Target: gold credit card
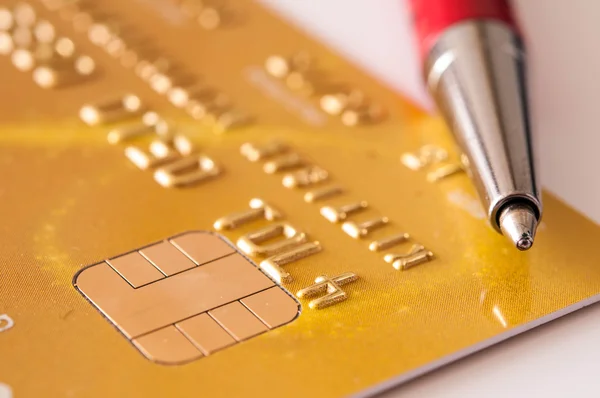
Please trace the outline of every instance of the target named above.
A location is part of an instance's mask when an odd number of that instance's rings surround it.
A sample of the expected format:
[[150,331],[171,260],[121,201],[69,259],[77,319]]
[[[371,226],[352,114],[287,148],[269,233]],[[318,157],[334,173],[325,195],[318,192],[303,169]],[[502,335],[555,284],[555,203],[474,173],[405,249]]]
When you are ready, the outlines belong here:
[[257,4],[249,1],[135,0],[41,0],[37,2],[5,1],[0,7],[0,198],[3,210],[0,237],[0,397],[260,396],[313,397],[368,395],[400,383],[598,300],[599,288],[600,228],[552,196],[544,193],[545,213],[533,250],[520,253],[489,227],[463,166],[441,121],[429,116]]

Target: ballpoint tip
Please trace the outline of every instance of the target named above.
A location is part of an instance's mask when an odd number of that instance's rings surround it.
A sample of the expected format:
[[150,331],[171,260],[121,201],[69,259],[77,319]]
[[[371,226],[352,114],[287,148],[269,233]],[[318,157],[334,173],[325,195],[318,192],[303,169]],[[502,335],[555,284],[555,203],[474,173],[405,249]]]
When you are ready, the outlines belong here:
[[525,251],[531,248],[533,244],[533,239],[531,236],[527,235],[522,237],[516,242],[516,248],[521,251]]
[[529,250],[533,245],[535,234],[537,227],[538,221],[534,211],[529,205],[516,203],[507,206],[502,212],[499,219],[501,230],[504,236],[511,240],[517,249],[521,251]]

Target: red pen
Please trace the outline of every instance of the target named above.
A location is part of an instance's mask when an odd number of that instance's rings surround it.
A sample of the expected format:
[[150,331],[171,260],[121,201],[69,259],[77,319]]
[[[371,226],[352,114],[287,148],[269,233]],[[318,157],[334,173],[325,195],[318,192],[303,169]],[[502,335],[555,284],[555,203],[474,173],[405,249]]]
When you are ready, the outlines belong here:
[[541,195],[536,177],[527,101],[525,75],[525,52],[507,0],[410,0],[415,30],[421,52],[425,82],[429,91],[467,161],[468,170],[493,228],[510,239],[516,248],[527,251],[532,245],[542,212]]

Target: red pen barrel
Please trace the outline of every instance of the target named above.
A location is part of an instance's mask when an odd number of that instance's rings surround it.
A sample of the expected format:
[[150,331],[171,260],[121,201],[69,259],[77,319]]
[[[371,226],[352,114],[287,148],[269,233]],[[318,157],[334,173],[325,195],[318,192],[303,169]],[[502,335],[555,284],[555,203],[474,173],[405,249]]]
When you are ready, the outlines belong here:
[[409,0],[409,4],[412,10],[414,27],[423,60],[426,58],[437,39],[440,34],[453,25],[467,20],[486,19],[501,21],[512,26],[514,26],[509,4],[507,0]]

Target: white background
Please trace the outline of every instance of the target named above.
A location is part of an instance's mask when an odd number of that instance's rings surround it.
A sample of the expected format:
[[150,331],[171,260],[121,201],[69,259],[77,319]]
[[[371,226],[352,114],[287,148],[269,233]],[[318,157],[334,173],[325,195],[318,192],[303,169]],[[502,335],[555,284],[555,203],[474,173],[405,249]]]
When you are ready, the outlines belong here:
[[[528,44],[530,87],[533,121],[543,186],[600,224],[600,182],[597,176],[600,136],[597,132],[600,112],[600,0],[517,0],[513,3]],[[568,397],[600,397],[600,305],[595,305],[529,332],[389,392],[385,397]],[[428,108],[431,104],[421,85],[420,71],[408,21],[407,7],[404,0],[261,0],[283,15],[399,92],[407,94]]]

